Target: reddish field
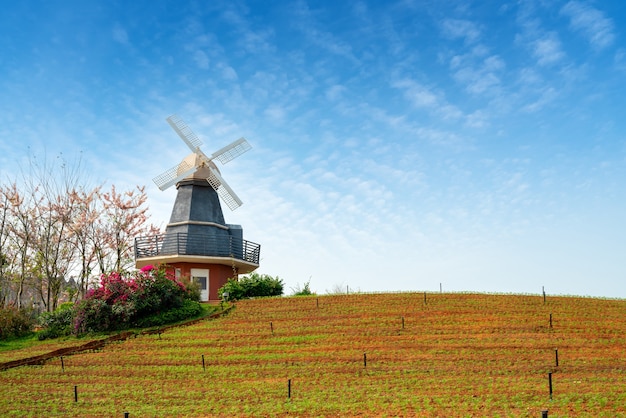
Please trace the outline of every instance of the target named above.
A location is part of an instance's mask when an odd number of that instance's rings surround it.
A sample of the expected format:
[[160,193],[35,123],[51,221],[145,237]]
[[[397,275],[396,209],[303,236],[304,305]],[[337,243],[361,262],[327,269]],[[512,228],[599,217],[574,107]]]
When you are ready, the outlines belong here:
[[[353,295],[264,299],[238,302],[235,310],[225,317],[167,331],[160,336],[144,335],[104,347],[102,351],[75,355],[64,359],[65,371],[57,359],[43,366],[21,367],[0,372],[0,416],[123,416],[126,411],[130,417],[164,416],[483,416],[538,417],[547,409],[550,417],[595,416],[626,416],[626,301],[548,296],[545,304],[542,296],[463,294],[427,294],[407,293],[403,294]],[[552,373],[552,400],[549,391],[548,373]]]

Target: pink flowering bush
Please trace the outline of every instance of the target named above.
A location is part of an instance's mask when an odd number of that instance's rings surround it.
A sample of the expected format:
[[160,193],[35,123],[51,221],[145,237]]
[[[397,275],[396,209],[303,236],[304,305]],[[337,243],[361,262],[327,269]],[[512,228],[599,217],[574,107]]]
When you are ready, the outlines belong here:
[[189,307],[189,302],[194,302],[198,306],[191,311],[198,313],[202,310],[198,302],[197,293],[171,275],[163,268],[158,269],[151,266],[146,266],[133,275],[123,274],[116,272],[101,276],[100,286],[90,290],[84,299],[75,306],[74,325],[74,333],[78,334],[127,328],[141,324],[150,324],[145,318],[184,306]]

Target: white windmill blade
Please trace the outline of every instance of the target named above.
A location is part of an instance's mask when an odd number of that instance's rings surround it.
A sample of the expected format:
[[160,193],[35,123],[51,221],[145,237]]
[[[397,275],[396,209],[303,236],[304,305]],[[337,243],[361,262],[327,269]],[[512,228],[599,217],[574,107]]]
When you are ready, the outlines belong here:
[[198,152],[203,153],[198,149],[203,143],[197,136],[186,124],[183,120],[176,115],[172,115],[166,119],[169,124],[172,128],[188,146],[192,152]]
[[218,194],[230,209],[233,210],[237,209],[243,203],[235,193],[220,175],[218,171],[213,167],[209,167],[211,173],[207,180],[211,186],[215,189]]
[[187,156],[182,162],[175,166],[169,169],[157,176],[153,180],[154,182],[162,191],[170,187],[185,178],[192,174],[196,171],[197,167],[192,164]]
[[216,159],[223,164],[225,164],[230,161],[246,152],[252,148],[245,138],[241,138],[211,154],[210,158],[211,160]]

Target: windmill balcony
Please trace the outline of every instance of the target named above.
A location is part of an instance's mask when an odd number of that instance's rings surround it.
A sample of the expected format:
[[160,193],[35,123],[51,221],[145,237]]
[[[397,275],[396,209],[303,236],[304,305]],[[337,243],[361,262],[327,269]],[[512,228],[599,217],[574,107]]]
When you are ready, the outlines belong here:
[[192,256],[226,258],[239,260],[247,264],[259,265],[260,245],[237,237],[206,234],[174,233],[165,233],[135,238],[134,251],[136,260],[144,258],[156,258],[172,256]]

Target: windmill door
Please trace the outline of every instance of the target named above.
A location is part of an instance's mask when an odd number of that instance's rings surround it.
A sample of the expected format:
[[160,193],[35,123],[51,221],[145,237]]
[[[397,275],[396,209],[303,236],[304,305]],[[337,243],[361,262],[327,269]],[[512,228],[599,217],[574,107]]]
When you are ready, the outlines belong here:
[[209,269],[191,269],[191,276],[193,281],[199,284],[201,301],[209,301]]

